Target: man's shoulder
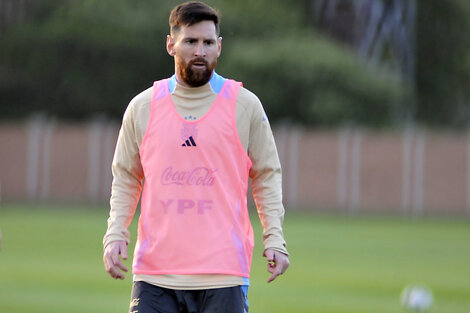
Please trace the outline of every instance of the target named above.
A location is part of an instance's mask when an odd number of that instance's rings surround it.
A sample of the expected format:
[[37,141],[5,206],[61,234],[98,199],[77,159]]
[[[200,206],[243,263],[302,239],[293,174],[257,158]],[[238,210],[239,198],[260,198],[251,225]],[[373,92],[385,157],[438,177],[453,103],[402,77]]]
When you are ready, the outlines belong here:
[[146,89],[137,94],[134,98],[130,101],[129,106],[137,107],[146,106],[150,104],[153,92],[153,87],[150,87]]
[[152,97],[153,92],[153,88],[150,87],[138,93],[134,98],[132,98],[127,107],[125,111],[123,119],[129,121],[141,120],[143,116],[144,117],[149,115],[150,109],[150,105]]
[[237,99],[237,106],[240,106],[245,112],[250,113],[252,114],[249,115],[258,115],[263,114],[264,110],[262,104],[260,100],[255,93],[244,87],[240,87]]
[[[139,93],[131,100],[129,105],[132,106],[140,107],[142,106],[147,107],[150,105],[151,101],[153,95],[154,85],[152,85]],[[170,89],[174,89],[174,85],[176,84],[176,79],[173,74],[173,76],[172,77],[166,78],[161,79],[155,82],[154,83],[154,84],[159,82],[168,81],[168,86]]]
[[242,100],[249,102],[255,103],[260,102],[260,101],[256,94],[250,90],[243,86],[242,86],[239,91],[239,93],[238,97],[241,97]]

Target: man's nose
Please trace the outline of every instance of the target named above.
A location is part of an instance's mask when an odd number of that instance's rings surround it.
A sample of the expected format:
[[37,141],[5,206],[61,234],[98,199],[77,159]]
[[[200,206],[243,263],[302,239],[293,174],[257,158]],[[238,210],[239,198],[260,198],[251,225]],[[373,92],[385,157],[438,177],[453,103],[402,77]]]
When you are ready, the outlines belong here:
[[204,57],[205,55],[205,48],[203,42],[199,42],[196,46],[195,51],[195,56],[200,56]]

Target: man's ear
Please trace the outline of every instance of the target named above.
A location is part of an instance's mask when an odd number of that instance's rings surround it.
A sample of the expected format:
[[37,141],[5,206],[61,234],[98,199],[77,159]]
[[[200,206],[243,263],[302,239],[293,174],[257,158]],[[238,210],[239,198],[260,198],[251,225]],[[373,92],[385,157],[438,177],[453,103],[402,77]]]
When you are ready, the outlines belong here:
[[222,46],[222,37],[218,37],[217,41],[218,47],[218,57],[220,57]]
[[167,51],[170,56],[174,56],[175,55],[174,44],[174,39],[171,35],[167,35],[167,39],[166,44]]

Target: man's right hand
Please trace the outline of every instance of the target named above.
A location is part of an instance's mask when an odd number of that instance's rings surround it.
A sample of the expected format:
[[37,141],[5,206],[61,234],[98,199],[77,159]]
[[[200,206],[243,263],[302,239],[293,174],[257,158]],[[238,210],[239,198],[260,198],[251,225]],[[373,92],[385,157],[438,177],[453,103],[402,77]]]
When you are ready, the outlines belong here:
[[124,272],[128,272],[127,268],[121,261],[121,257],[123,260],[127,260],[127,245],[125,241],[122,240],[118,241],[114,241],[105,246],[103,259],[106,272],[108,272],[110,276],[116,279],[124,279],[125,277]]

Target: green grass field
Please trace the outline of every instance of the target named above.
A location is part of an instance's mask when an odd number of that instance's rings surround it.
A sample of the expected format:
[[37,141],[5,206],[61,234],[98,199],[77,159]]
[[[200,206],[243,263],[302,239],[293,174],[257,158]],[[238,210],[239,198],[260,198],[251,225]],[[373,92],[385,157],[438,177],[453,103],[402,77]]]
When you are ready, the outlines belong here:
[[[431,312],[448,313],[461,313],[470,312],[470,219],[443,219],[433,218],[413,219],[385,216],[349,216],[288,213],[285,220],[285,233],[291,255],[291,266],[287,273],[271,284],[265,283],[268,277],[264,260],[261,256],[259,223],[256,217],[252,217],[257,243],[254,254],[250,292],[249,291],[250,312],[259,313],[308,313],[327,313],[331,312],[372,313],[405,312],[400,306],[399,295],[405,285],[416,282],[428,285],[434,292],[435,302]],[[127,312],[131,285],[131,274],[123,281],[114,281],[103,270],[101,241],[106,227],[107,212],[105,208],[63,207],[48,208],[44,207],[4,206],[0,208],[0,225],[3,234],[2,247],[0,254],[0,312],[16,313],[93,312]],[[135,222],[131,227],[135,232]]]

